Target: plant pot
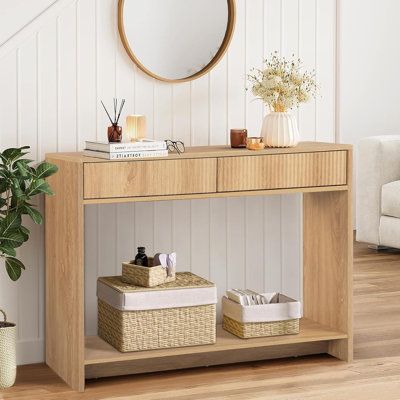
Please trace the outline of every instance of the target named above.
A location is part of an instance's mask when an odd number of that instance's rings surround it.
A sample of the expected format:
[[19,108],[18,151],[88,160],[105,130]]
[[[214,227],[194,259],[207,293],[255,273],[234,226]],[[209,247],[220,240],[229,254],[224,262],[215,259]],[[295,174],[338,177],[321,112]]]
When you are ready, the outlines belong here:
[[261,134],[264,138],[264,142],[267,147],[293,147],[298,144],[300,137],[296,117],[288,112],[272,112],[265,116],[262,127]]
[[14,385],[16,377],[16,325],[7,321],[5,312],[0,309],[0,317],[2,313],[4,318],[4,322],[0,322],[0,389],[8,388]]

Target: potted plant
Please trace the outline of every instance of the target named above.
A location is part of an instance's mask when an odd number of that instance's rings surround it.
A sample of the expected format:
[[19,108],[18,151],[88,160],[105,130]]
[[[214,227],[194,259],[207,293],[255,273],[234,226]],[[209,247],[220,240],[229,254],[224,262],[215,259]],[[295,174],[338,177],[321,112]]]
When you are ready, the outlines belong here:
[[[58,169],[55,165],[45,162],[40,163],[36,168],[30,165],[34,161],[23,157],[28,153],[29,145],[19,148],[9,148],[0,153],[0,256],[4,261],[7,273],[11,280],[16,281],[20,278],[22,272],[25,268],[24,264],[17,258],[16,249],[29,239],[30,231],[23,224],[22,216],[27,215],[37,224],[41,224],[43,220],[42,215],[30,201],[36,196],[42,193],[49,195],[53,194],[45,178],[55,173]],[[0,388],[10,387],[14,384],[16,375],[15,324],[7,322],[5,312],[0,310],[0,343]]]
[[305,102],[316,95],[317,91],[314,72],[301,72],[302,68],[302,63],[300,59],[280,57],[275,52],[270,59],[264,60],[264,69],[253,69],[248,78],[251,85],[252,93],[269,107],[270,111],[264,119],[261,132],[266,146],[273,147],[292,147],[297,145],[300,137],[296,119],[288,110]]

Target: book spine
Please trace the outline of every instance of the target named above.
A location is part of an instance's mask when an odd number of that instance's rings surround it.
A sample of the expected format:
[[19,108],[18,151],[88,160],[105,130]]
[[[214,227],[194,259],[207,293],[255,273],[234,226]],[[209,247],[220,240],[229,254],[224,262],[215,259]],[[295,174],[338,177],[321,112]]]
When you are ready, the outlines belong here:
[[131,151],[132,152],[136,151],[157,150],[165,150],[166,146],[165,142],[160,142],[162,143],[148,143],[146,144],[142,143],[139,145],[131,145],[127,144],[121,145],[110,146],[110,153],[125,152]]
[[86,142],[86,149],[96,151],[101,151],[113,153],[124,152],[144,151],[151,150],[166,150],[166,144],[163,140],[159,142],[153,142],[145,143],[143,142],[139,144],[137,143],[122,143],[105,145],[103,146],[99,144],[88,142]]
[[151,151],[136,151],[126,152],[110,153],[110,158],[111,160],[116,159],[120,159],[143,158],[164,157],[168,155],[168,151],[166,150],[153,150]]

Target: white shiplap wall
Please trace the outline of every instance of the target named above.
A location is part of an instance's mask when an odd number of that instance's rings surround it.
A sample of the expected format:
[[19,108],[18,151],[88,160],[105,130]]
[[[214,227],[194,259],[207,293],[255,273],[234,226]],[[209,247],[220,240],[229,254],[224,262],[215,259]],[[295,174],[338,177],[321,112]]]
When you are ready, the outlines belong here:
[[[31,145],[33,159],[43,160],[46,152],[81,150],[86,139],[105,139],[107,120],[99,104],[101,98],[110,104],[112,97],[127,98],[123,118],[128,113],[141,113],[147,116],[150,137],[181,139],[188,145],[227,144],[229,128],[246,126],[252,136],[258,134],[265,110],[260,102],[253,100],[251,93],[245,91],[245,74],[254,66],[260,66],[263,58],[276,49],[286,56],[294,53],[303,59],[307,67],[316,69],[322,95],[300,109],[298,116],[303,140],[333,141],[335,136],[335,74],[336,0],[237,0],[237,21],[235,33],[227,55],[209,74],[193,82],[171,85],[156,81],[148,77],[135,67],[124,51],[117,33],[117,0],[57,0],[50,10],[0,48],[0,143],[2,149],[10,146]],[[148,252],[176,250],[179,256],[179,270],[189,269],[216,282],[220,294],[228,287],[247,287],[259,290],[282,290],[295,297],[301,294],[301,198],[297,196],[260,197],[91,206],[85,210],[86,264],[86,330],[90,335],[96,332],[96,306],[95,289],[97,276],[120,273],[120,261],[132,258],[137,245],[144,244]],[[2,267],[0,271],[0,306],[8,311],[10,318],[18,323],[19,363],[43,361],[44,319],[44,276],[43,229],[33,226],[32,240],[18,251],[28,267],[18,284],[9,282]]]

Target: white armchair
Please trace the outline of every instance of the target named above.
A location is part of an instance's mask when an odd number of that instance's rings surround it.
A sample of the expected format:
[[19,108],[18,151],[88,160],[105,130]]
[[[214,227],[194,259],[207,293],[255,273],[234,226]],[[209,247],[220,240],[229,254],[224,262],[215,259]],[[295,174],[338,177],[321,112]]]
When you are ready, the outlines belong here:
[[364,242],[377,246],[383,246],[400,248],[400,135],[387,135],[370,137],[361,140],[359,144],[357,185],[356,198],[357,241]]

